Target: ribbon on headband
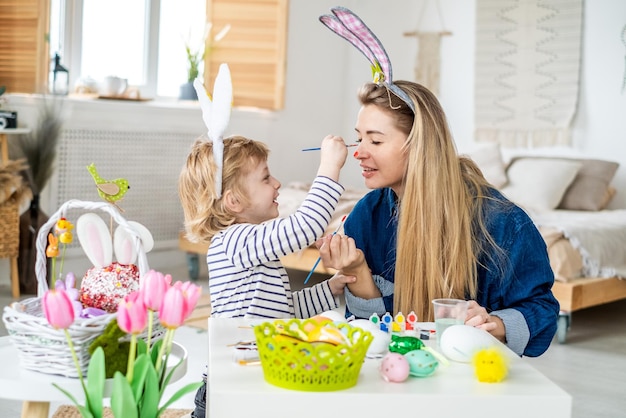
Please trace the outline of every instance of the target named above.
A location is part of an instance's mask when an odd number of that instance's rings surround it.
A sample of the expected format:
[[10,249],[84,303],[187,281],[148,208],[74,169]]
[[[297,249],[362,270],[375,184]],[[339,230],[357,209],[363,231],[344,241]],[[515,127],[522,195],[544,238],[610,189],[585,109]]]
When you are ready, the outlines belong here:
[[222,189],[223,153],[224,146],[223,141],[223,136],[225,131],[229,124],[232,106],[233,96],[232,82],[229,68],[227,64],[221,64],[216,78],[214,84],[213,95],[212,99],[206,91],[200,78],[195,79],[193,84],[196,91],[202,112],[202,116],[204,123],[208,130],[208,137],[212,144],[214,158],[217,169],[215,175],[215,186],[218,200],[221,197]]
[[333,32],[345,39],[362,52],[371,64],[372,68],[373,82],[384,85],[395,95],[404,101],[411,109],[415,114],[415,107],[412,101],[405,92],[393,83],[391,62],[382,44],[375,35],[358,16],[348,9],[343,7],[335,7],[331,9],[332,14],[320,15],[319,20]]

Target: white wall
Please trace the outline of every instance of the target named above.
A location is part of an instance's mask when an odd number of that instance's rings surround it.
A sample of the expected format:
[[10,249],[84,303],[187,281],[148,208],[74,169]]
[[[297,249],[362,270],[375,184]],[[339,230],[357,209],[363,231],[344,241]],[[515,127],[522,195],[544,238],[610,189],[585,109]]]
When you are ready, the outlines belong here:
[[[229,131],[267,142],[271,148],[270,165],[273,174],[284,183],[294,180],[310,182],[316,171],[319,156],[315,153],[302,153],[301,148],[317,145],[327,133],[341,134],[348,142],[355,138],[353,127],[357,110],[356,88],[371,77],[368,61],[355,48],[331,32],[318,21],[318,17],[339,3],[357,13],[373,30],[385,46],[393,64],[394,79],[413,79],[417,42],[416,38],[403,36],[404,32],[417,29],[419,19],[421,30],[449,30],[453,34],[442,39],[440,100],[447,114],[460,151],[468,150],[473,145],[474,115],[473,108],[474,86],[475,0],[394,0],[381,3],[377,0],[315,0],[291,0],[289,7],[289,33],[285,109],[277,112],[234,111]],[[620,37],[626,14],[626,2],[622,0],[590,0],[585,2],[579,110],[573,121],[573,146],[570,153],[618,161],[622,164],[613,182],[619,192],[611,204],[612,208],[626,208],[626,93],[621,92],[626,52]],[[158,103],[145,104],[140,111],[137,105],[116,102],[90,103],[70,101],[66,108],[69,126],[110,126],[116,129],[161,129],[165,131],[204,132],[199,109],[195,106],[183,105],[171,110]],[[348,186],[363,186],[357,163],[350,157],[342,174],[342,181]],[[13,107],[20,111],[20,120],[33,120],[32,100],[12,98]],[[444,26],[438,16],[436,4],[441,8]]]

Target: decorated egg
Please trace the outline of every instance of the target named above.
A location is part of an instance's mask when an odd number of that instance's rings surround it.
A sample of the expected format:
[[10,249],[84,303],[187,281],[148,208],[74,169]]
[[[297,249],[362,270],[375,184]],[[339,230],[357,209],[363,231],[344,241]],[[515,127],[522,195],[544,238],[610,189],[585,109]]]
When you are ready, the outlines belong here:
[[409,363],[403,354],[395,353],[388,353],[382,360],[379,371],[383,379],[387,382],[402,383],[408,378],[410,371]]
[[391,341],[389,345],[389,351],[404,354],[408,353],[408,352],[421,349],[424,345],[420,339],[416,337],[412,336],[404,336],[393,334],[391,337]]
[[409,375],[416,377],[425,377],[431,375],[437,368],[439,364],[433,355],[427,351],[423,350],[413,350],[404,355],[408,362],[410,370]]

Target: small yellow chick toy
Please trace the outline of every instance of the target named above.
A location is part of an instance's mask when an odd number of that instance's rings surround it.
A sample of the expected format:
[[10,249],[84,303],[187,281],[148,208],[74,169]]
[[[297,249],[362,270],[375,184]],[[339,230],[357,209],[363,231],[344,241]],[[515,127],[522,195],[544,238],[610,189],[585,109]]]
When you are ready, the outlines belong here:
[[95,181],[99,195],[105,200],[113,204],[122,199],[130,187],[126,179],[120,178],[113,180],[106,180],[99,176],[94,163],[91,163],[87,168]]
[[479,382],[492,383],[498,383],[505,379],[508,373],[508,360],[502,352],[495,347],[478,350],[474,355],[472,359],[472,363],[475,369],[476,376]]

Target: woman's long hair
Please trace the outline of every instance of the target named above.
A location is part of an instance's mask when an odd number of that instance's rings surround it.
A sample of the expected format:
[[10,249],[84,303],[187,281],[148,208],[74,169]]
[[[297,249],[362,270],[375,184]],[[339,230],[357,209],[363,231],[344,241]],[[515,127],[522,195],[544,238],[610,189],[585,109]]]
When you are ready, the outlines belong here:
[[497,248],[487,231],[482,216],[483,192],[489,185],[473,161],[458,155],[444,112],[435,96],[426,88],[416,83],[396,80],[397,85],[414,101],[415,115],[406,104],[383,86],[368,83],[359,91],[359,99],[363,105],[374,104],[394,117],[398,128],[408,136],[403,146],[407,159],[403,195],[400,199],[395,272],[394,311],[406,314],[414,310],[420,321],[433,321],[432,300],[438,298],[475,298],[477,293],[477,269],[478,257],[485,242]]

